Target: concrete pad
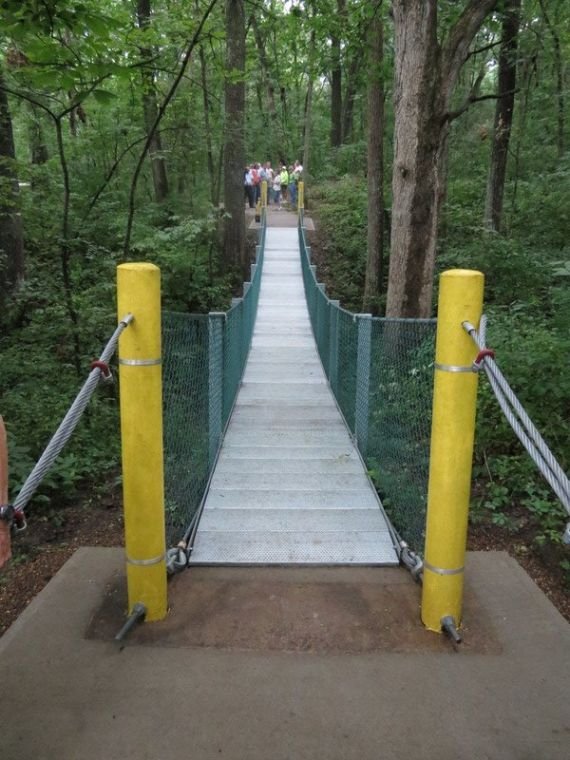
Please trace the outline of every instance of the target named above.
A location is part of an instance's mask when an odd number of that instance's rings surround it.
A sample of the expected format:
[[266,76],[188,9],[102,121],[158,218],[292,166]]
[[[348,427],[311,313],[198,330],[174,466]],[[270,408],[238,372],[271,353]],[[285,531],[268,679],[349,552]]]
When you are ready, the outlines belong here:
[[418,622],[419,588],[398,569],[277,570],[193,569],[175,579],[170,588],[171,610],[166,622],[142,626],[122,650],[108,639],[120,620],[109,613],[109,607],[122,611],[123,552],[119,549],[80,549],[0,640],[0,682],[8,712],[0,731],[0,756],[8,760],[162,760],[182,756],[187,760],[356,760],[563,760],[568,757],[569,737],[570,627],[512,558],[503,553],[475,553],[468,557],[464,642],[456,652],[443,637],[423,631]]

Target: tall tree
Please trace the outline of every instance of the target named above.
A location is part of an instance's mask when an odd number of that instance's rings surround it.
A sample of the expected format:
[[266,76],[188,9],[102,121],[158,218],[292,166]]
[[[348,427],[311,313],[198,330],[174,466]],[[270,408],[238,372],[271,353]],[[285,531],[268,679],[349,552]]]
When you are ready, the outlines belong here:
[[219,194],[219,189],[217,185],[212,144],[212,137],[210,121],[210,102],[208,90],[208,82],[207,75],[206,58],[203,45],[199,44],[199,51],[200,68],[203,100],[204,120],[208,173],[210,188],[210,198],[213,206],[217,205]]
[[226,265],[240,264],[245,268],[246,264],[245,227],[244,180],[245,150],[244,134],[245,124],[245,19],[244,0],[226,0],[226,70],[225,93],[225,133],[224,156],[224,201],[226,214],[224,230],[223,255]]
[[502,38],[499,56],[498,79],[497,83],[498,89],[492,144],[490,167],[488,179],[485,209],[485,225],[487,229],[498,232],[501,228],[506,173],[515,98],[517,67],[517,53],[520,18],[521,0],[508,0],[502,21]]
[[[151,46],[144,43],[140,48],[140,54],[144,64],[141,68],[142,84],[142,99],[145,129],[147,134],[151,136],[149,147],[149,155],[151,164],[155,199],[157,203],[164,201],[169,191],[165,160],[162,153],[162,145],[160,133],[157,129],[153,129],[158,113],[155,84],[155,74],[152,66],[153,54]],[[147,32],[150,28],[152,9],[151,0],[137,0],[137,21],[140,29]]]
[[256,45],[258,51],[261,74],[261,80],[267,95],[266,103],[261,101],[263,114],[268,114],[267,128],[271,130],[273,146],[271,150],[275,150],[279,145],[282,151],[286,138],[283,121],[279,120],[276,104],[275,95],[275,86],[270,63],[266,50],[266,46],[262,30],[256,16],[258,10],[256,7],[250,17],[250,21],[254,34]]
[[368,64],[368,125],[367,177],[368,185],[367,257],[363,310],[377,312],[382,277],[384,200],[383,189],[383,148],[384,126],[384,88],[382,67],[383,61],[383,27],[380,8],[378,8],[368,27],[368,43],[369,47]]
[[340,147],[342,140],[342,71],[341,48],[341,33],[346,16],[346,0],[337,0],[337,14],[336,18],[332,19],[331,44],[331,147]]
[[[316,51],[316,32],[314,26],[311,29],[308,56],[308,60],[307,73],[308,79],[305,102],[303,124],[303,170],[305,183],[310,175],[310,160],[312,128],[312,112],[314,81],[315,76],[314,69],[314,63]],[[312,13],[311,17],[313,21],[316,14],[315,7],[311,4]]]
[[489,12],[495,7],[497,0],[469,0],[441,44],[438,39],[438,0],[394,0],[395,64],[394,98],[395,118],[395,140],[393,168],[391,250],[387,304],[387,316],[426,317],[431,313],[431,305],[438,226],[442,201],[445,193],[449,127],[452,117],[451,100],[460,70],[468,55],[469,46]]
[[0,300],[4,300],[7,294],[15,288],[23,280],[25,264],[22,222],[20,213],[18,177],[16,170],[16,161],[11,114],[7,94],[4,88],[3,73],[0,69],[0,252],[5,258],[5,265],[0,268]]
[[557,103],[557,138],[558,154],[560,158],[564,155],[565,147],[565,102],[564,65],[561,47],[560,36],[549,14],[548,14],[544,0],[539,0],[541,9],[545,23],[553,40],[556,81]]

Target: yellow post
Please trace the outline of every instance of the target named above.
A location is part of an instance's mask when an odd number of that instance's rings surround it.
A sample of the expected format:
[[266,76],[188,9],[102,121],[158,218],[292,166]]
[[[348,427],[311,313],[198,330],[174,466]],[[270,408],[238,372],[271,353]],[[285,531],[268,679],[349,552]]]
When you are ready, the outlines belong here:
[[262,180],[261,185],[261,204],[263,208],[267,208],[268,188],[267,180]]
[[304,182],[299,180],[298,185],[298,199],[297,203],[298,207],[298,212],[299,216],[302,216],[304,211]]
[[443,618],[449,618],[442,626],[450,632],[461,624],[468,513],[470,493],[478,376],[471,368],[477,352],[475,344],[462,327],[462,322],[467,321],[478,327],[482,311],[484,276],[480,272],[468,270],[451,270],[441,274],[440,285],[436,346],[436,357],[429,479],[425,558],[423,571],[422,620],[428,629],[441,632]]
[[135,318],[119,339],[119,366],[123,485],[129,614],[137,602],[146,606],[146,621],[163,619],[167,611],[167,577],[165,561],[165,525],[163,469],[160,283],[160,270],[150,263],[126,263],[117,268],[119,320],[126,313],[132,313]]

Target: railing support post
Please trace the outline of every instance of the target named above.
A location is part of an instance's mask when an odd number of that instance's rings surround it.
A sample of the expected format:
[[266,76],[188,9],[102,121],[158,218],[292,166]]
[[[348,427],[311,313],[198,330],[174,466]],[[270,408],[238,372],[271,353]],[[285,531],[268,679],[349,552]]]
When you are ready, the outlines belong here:
[[370,375],[372,318],[370,314],[357,314],[356,318],[358,327],[357,360],[355,409],[355,436],[358,447],[362,455],[366,456],[368,437],[369,397]]
[[160,269],[150,263],[127,263],[119,266],[117,271],[119,320],[130,311],[135,317],[128,330],[124,331],[119,340],[120,405],[126,553],[127,557],[128,607],[129,615],[137,603],[145,606],[147,622],[165,618],[167,610],[167,577],[165,561],[165,528],[164,495],[162,415]]
[[430,459],[425,557],[423,575],[422,606],[422,620],[428,629],[435,631],[456,629],[461,623],[468,514],[470,492],[478,378],[471,368],[476,355],[476,347],[461,325],[466,320],[478,327],[482,310],[484,277],[482,273],[469,270],[449,270],[440,277],[436,346],[434,393]]
[[223,428],[223,368],[224,364],[223,349],[223,336],[225,312],[210,312],[208,322],[209,349],[208,354],[208,402],[209,424],[208,428],[209,434],[209,465],[213,466],[220,442]]
[[331,388],[336,397],[338,386],[338,324],[340,300],[329,300],[329,307],[330,311],[329,320],[329,381]]

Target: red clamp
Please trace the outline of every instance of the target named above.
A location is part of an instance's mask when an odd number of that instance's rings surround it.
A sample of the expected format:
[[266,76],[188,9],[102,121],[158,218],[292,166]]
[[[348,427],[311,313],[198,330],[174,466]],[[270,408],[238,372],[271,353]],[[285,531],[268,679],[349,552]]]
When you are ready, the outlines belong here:
[[4,521],[17,532],[25,530],[27,526],[25,514],[22,509],[16,509],[10,504],[0,506],[0,520]]
[[494,359],[495,357],[495,351],[491,349],[485,348],[480,350],[475,359],[472,366],[474,371],[479,371],[484,361],[488,357]]
[[14,509],[13,520],[15,531],[18,532],[25,530],[27,526],[25,514],[22,509]]
[[107,363],[100,360],[96,360],[91,362],[91,370],[100,369],[103,380],[109,380],[112,376],[111,371]]

